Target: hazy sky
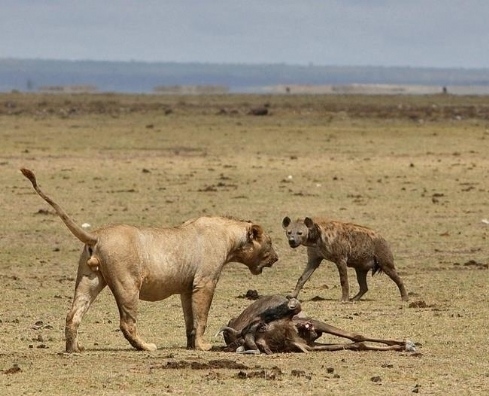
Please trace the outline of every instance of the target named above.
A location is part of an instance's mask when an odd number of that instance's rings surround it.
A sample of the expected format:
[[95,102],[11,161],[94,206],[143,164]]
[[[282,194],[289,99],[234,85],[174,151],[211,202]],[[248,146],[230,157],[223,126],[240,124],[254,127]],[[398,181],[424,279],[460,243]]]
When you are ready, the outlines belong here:
[[0,0],[0,58],[23,58],[113,60],[239,63],[276,63],[330,65],[366,65],[483,68],[489,67],[489,0],[198,0],[118,0]]

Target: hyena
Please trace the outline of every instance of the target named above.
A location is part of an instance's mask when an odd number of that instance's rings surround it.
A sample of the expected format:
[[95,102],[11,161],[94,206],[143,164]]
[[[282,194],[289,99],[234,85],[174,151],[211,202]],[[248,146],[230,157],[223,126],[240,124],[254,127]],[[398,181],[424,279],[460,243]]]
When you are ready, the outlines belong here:
[[290,247],[295,248],[302,245],[307,247],[308,263],[303,273],[300,277],[291,296],[296,298],[303,286],[324,259],[335,263],[339,272],[342,291],[342,301],[349,301],[349,285],[347,273],[347,267],[354,267],[360,288],[358,293],[351,299],[356,302],[368,291],[367,282],[367,275],[370,269],[373,275],[378,272],[384,272],[395,282],[399,289],[402,300],[407,301],[408,296],[403,283],[395,269],[393,256],[389,246],[385,239],[376,232],[366,227],[349,223],[320,219],[312,219],[308,217],[292,222],[289,217],[285,217],[282,222]]

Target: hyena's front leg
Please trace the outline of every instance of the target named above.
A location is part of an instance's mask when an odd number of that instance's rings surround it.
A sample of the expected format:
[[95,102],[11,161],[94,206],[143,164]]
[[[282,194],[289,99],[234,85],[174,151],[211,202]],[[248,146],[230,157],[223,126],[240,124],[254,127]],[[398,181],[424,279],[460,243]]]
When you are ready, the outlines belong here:
[[304,271],[298,280],[296,286],[294,290],[288,297],[293,298],[297,298],[297,297],[304,285],[306,283],[322,261],[322,258],[316,257],[309,257],[307,265]]

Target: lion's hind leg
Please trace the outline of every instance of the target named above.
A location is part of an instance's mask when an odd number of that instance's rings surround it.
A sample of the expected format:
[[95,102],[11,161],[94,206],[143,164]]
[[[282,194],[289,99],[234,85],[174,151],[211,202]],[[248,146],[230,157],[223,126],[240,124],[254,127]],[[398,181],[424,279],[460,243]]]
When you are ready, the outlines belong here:
[[126,280],[126,282],[114,282],[109,285],[114,295],[120,314],[120,329],[125,337],[134,348],[141,350],[153,351],[157,349],[156,345],[151,343],[147,343],[138,335],[136,323],[137,321],[137,314],[139,299],[139,289],[134,281],[132,282]]
[[82,349],[78,342],[78,329],[84,315],[88,310],[91,304],[107,284],[100,273],[96,273],[84,267],[80,269],[76,283],[74,299],[73,300],[72,306],[66,317],[65,335],[66,341],[66,352],[80,352]]

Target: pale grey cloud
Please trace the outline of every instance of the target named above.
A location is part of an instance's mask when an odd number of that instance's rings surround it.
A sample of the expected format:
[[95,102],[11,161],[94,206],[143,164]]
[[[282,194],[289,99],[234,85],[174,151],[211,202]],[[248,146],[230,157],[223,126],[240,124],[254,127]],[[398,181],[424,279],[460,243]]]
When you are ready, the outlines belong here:
[[334,65],[386,65],[483,68],[489,66],[489,51],[487,47],[489,7],[488,0],[389,0],[316,0],[260,0],[237,1],[229,0],[170,0],[166,1],[146,0],[86,0],[82,2],[54,0],[0,0],[0,57],[68,59],[121,60],[239,63],[276,63]]

